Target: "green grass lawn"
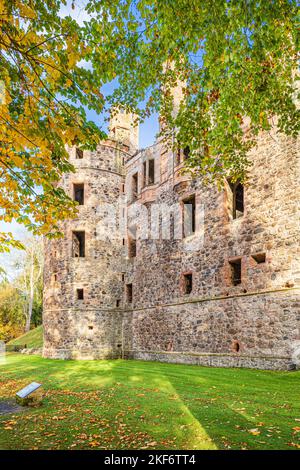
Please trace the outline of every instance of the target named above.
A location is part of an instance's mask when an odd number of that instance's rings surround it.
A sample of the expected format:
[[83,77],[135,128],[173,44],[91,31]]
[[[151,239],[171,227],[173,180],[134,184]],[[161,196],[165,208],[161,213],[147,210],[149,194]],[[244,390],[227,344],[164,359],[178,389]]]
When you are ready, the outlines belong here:
[[12,345],[26,345],[28,349],[29,348],[41,348],[43,345],[43,331],[42,326],[38,326],[38,327],[13,340],[12,340],[7,344]]
[[0,401],[13,397],[16,391],[32,381],[41,381],[45,392],[43,406],[39,408],[27,408],[24,412],[0,416],[0,449],[230,449],[300,449],[300,372],[277,372],[240,369],[223,369],[120,360],[110,361],[67,361],[42,359],[41,357],[8,353],[6,363],[0,364]]

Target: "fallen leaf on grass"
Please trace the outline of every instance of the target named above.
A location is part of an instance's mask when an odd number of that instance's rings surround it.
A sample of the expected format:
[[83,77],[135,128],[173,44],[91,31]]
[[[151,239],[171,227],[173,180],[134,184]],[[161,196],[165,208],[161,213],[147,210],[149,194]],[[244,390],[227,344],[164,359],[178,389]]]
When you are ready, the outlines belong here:
[[256,435],[260,435],[260,431],[256,428],[252,429],[251,428],[248,432],[253,435],[256,436]]
[[295,448],[300,449],[300,444],[294,443],[295,442],[290,442],[289,441],[288,446],[295,447]]

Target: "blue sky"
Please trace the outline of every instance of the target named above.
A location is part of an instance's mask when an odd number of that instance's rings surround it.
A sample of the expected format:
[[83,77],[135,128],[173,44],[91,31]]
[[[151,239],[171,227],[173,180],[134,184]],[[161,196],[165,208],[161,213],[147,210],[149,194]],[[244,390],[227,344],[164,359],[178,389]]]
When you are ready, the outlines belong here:
[[[150,145],[155,141],[155,137],[159,128],[157,115],[152,115],[140,125],[139,142],[140,148],[144,148]],[[62,6],[60,12],[61,16],[71,15],[81,26],[84,21],[89,21],[89,15],[84,11],[85,0],[76,0],[74,9],[71,8],[71,1],[68,0],[67,6]],[[1,221],[0,224],[0,231],[5,232],[12,232],[15,238],[19,240],[23,240],[30,236],[24,227],[14,222],[9,224]],[[5,268],[10,278],[14,276],[14,269],[13,265],[18,253],[15,249],[10,253],[0,253],[0,266]],[[107,124],[104,119],[104,116],[99,116],[93,111],[88,110],[87,115],[88,119],[93,121],[107,132]],[[108,84],[101,89],[105,97],[113,91],[113,84]]]

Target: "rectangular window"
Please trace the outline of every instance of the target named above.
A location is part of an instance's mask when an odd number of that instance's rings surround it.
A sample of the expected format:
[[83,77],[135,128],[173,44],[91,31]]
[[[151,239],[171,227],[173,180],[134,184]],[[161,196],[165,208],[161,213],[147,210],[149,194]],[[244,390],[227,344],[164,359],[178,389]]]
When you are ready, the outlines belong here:
[[120,299],[117,299],[116,302],[116,307],[119,308],[120,306]]
[[74,231],[72,234],[72,256],[77,258],[78,257],[85,257],[85,232],[83,231]]
[[244,214],[244,187],[242,183],[238,181],[234,183],[232,183],[229,179],[229,185],[231,189],[232,195],[232,215],[233,219],[241,218]]
[[77,290],[76,288],[77,300],[84,300],[84,290],[82,288],[78,288]]
[[84,184],[74,184],[73,186],[73,190],[74,200],[80,204],[78,205],[84,205]]
[[83,150],[77,147],[76,148],[76,159],[83,159]]
[[234,286],[241,284],[241,259],[236,259],[238,260],[233,260],[229,262],[231,270],[231,281]]
[[252,255],[253,260],[258,264],[261,264],[266,262],[266,254],[264,253],[259,253]]
[[192,291],[193,284],[192,283],[192,273],[186,273],[188,274],[184,274],[183,278],[184,282],[184,294],[190,294]]
[[129,258],[132,258],[136,257],[136,240],[134,238],[130,237],[128,237],[128,254]]
[[132,177],[132,198],[133,202],[137,197],[138,191],[138,173],[135,173]]
[[153,159],[149,159],[148,164],[149,165],[148,172],[148,184],[150,185],[154,184],[155,180],[155,160]]
[[133,297],[133,293],[132,284],[127,284],[126,287],[126,299],[128,303],[132,303]]
[[184,237],[190,236],[191,235],[195,233],[196,223],[196,206],[195,195],[194,195],[183,201],[183,233]]
[[186,146],[183,150],[183,159],[186,160],[188,159],[190,154],[190,150],[189,146]]

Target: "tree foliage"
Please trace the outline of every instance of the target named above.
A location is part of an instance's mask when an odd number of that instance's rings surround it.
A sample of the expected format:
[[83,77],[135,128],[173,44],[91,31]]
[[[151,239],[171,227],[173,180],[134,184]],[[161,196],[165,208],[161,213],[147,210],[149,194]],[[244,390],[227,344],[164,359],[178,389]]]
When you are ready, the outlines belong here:
[[24,240],[24,249],[21,253],[17,252],[18,256],[13,264],[16,274],[13,279],[9,279],[8,276],[3,275],[0,284],[0,340],[8,341],[13,338],[27,331],[33,326],[39,326],[42,322],[43,270],[43,243],[41,238],[35,237]]
[[[65,146],[77,143],[88,148],[95,146],[102,134],[94,123],[87,121],[85,107],[93,108],[96,112],[100,112],[103,106],[103,100],[100,90],[100,74],[94,76],[81,62],[90,48],[81,29],[70,16],[63,18],[59,15],[59,7],[67,1],[49,0],[0,0],[0,76],[1,80],[0,113],[0,182],[1,186],[0,201],[0,221],[10,222],[14,219],[36,233],[55,236],[60,232],[56,221],[75,216],[76,212],[74,203],[56,184],[64,172],[72,170]],[[13,241],[10,233],[0,233],[0,248],[6,251],[12,242],[17,247],[21,245]]]
[[[191,149],[190,157],[186,164],[189,170],[220,183],[227,174],[236,179],[245,177],[248,165],[247,154],[260,130],[269,130],[275,118],[280,131],[295,137],[299,131],[299,111],[295,104],[299,37],[297,0],[117,0],[86,0],[86,11],[91,17],[81,25],[69,16],[63,17],[59,14],[61,5],[66,5],[68,0],[0,0],[0,185],[0,220],[9,222],[15,219],[36,233],[54,236],[59,234],[58,220],[75,216],[75,203],[56,185],[63,173],[71,171],[65,146],[76,144],[93,149],[104,135],[86,116],[87,107],[100,114],[106,106],[121,104],[133,110],[143,119],[154,111],[160,111],[163,136],[176,133],[176,142]],[[172,113],[172,90],[179,84],[183,85],[183,98],[178,114]],[[10,233],[0,233],[0,250],[7,250],[13,241]],[[114,80],[115,90],[104,102],[100,87]],[[245,117],[248,121],[248,132],[244,133]]]
[[[299,45],[298,4],[297,0],[166,0],[160,1],[146,0],[113,2],[109,0],[99,2],[89,1],[90,12],[101,12],[102,19],[100,28],[98,16],[85,27],[93,38],[98,37],[97,46],[90,52],[95,62],[105,55],[107,48],[115,52],[114,69],[118,78],[119,85],[111,97],[111,102],[120,102],[139,110],[140,116],[148,116],[153,110],[160,111],[162,122],[167,123],[162,134],[166,135],[166,129],[176,129],[177,141],[183,146],[190,145],[191,153],[187,166],[192,171],[219,182],[228,174],[235,179],[245,177],[248,166],[247,151],[254,145],[257,134],[262,130],[268,131],[275,121],[280,131],[295,137],[299,131],[299,110],[295,106],[296,75]],[[183,100],[177,117],[172,112],[172,88],[183,83]],[[248,132],[245,137],[245,117],[247,121]],[[107,36],[105,41],[101,41],[103,34]]]
[[19,336],[23,332],[23,328],[25,323],[25,318],[23,314],[23,310],[22,299],[17,290],[13,285],[6,281],[2,281],[0,284],[0,340],[6,342],[15,337]]

